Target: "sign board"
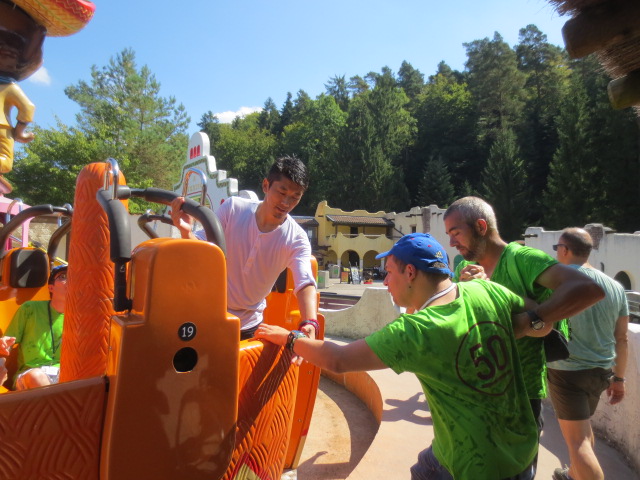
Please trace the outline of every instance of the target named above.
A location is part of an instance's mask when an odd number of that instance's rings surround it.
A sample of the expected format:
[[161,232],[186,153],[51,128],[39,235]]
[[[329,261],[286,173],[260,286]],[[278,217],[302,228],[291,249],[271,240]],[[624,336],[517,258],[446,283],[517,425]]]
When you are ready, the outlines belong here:
[[358,268],[356,267],[351,267],[351,273],[352,283],[355,284],[360,284],[361,282],[360,274]]

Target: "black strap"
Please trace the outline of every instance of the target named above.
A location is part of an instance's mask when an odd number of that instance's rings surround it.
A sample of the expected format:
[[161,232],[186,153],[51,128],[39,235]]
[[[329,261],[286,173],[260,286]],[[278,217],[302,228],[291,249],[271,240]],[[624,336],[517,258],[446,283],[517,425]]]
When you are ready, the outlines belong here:
[[56,347],[55,342],[53,328],[53,324],[51,312],[51,301],[48,301],[48,306],[47,310],[48,314],[50,330],[51,337],[52,355],[52,359],[55,355],[55,354],[61,343],[61,338]]

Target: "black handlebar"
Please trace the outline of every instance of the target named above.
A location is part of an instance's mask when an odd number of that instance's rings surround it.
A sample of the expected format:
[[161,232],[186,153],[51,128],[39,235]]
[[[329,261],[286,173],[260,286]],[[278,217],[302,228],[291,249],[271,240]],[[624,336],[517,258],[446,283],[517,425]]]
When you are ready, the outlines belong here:
[[[121,184],[117,190],[117,199],[111,191],[102,189],[97,192],[97,199],[107,215],[109,223],[110,235],[110,256],[115,265],[114,284],[114,310],[118,312],[131,309],[131,301],[126,294],[126,264],[131,260],[131,239],[128,212],[120,200],[136,197],[152,202],[168,205],[179,195],[174,192],[155,188],[139,189],[131,189]],[[214,243],[226,254],[224,233],[219,220],[212,210],[186,198],[182,209],[201,223],[205,232],[207,241]],[[146,214],[144,229],[150,237],[152,236],[147,228],[146,221],[150,216]],[[160,217],[166,223],[167,216]]]

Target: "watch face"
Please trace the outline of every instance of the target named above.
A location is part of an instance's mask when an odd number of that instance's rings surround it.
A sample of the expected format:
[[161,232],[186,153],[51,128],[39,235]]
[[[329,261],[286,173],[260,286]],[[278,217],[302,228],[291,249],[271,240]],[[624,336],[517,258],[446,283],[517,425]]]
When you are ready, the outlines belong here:
[[543,320],[542,319],[539,319],[531,321],[531,328],[534,330],[541,330],[544,326],[545,325]]

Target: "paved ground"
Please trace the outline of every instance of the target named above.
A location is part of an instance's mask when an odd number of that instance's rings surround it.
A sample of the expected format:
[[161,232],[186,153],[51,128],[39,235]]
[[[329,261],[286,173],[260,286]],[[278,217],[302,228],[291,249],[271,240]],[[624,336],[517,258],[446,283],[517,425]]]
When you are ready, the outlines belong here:
[[[431,442],[433,435],[429,411],[415,376],[407,374],[399,375],[387,372],[374,378],[380,386],[385,403],[381,431],[390,436],[388,440],[377,438],[378,426],[373,416],[357,397],[328,379],[322,378],[308,437],[297,471],[290,472],[282,479],[315,480],[329,480],[371,478],[382,478],[392,480],[409,478],[408,468],[415,461],[416,453]],[[539,456],[538,479],[550,479],[554,469],[568,463],[568,454],[550,403],[545,402],[545,424]],[[596,444],[596,453],[601,463],[607,479],[639,480],[640,476],[630,468],[622,455],[599,438]],[[329,288],[321,290],[343,294],[360,295],[368,285],[339,284],[337,280],[331,279]],[[383,472],[380,467],[392,460],[396,468],[393,473]],[[380,281],[373,286],[382,286]],[[385,396],[385,391],[393,394]]]

